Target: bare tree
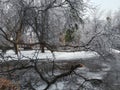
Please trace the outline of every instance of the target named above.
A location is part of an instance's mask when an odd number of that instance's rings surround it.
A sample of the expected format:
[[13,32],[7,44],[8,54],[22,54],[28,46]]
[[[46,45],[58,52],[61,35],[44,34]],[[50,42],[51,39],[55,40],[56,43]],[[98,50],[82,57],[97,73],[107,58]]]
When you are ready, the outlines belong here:
[[15,53],[18,54],[18,43],[22,42],[21,41],[21,37],[24,30],[24,19],[23,21],[24,17],[23,19],[24,15],[23,8],[21,5],[19,8],[18,3],[19,5],[22,3],[18,2],[14,2],[10,1],[9,2],[5,2],[5,6],[10,8],[6,9],[4,9],[1,11],[1,15],[2,17],[0,18],[3,18],[3,22],[2,20],[3,25],[0,29],[0,31],[3,33],[1,34],[9,43],[10,41],[11,45],[12,43],[15,49]]
[[[8,41],[13,44],[16,54],[18,54],[18,45],[24,44],[25,45],[30,45],[29,43],[25,43],[25,42],[21,43],[21,37],[24,31],[28,28],[32,29],[34,32],[38,40],[37,42],[30,44],[32,45],[39,44],[41,47],[41,52],[44,52],[45,47],[53,52],[55,47],[51,48],[52,42],[53,37],[54,39],[54,35],[58,35],[57,31],[61,32],[67,32],[63,30],[71,30],[75,28],[77,29],[80,23],[83,23],[82,17],[82,13],[84,10],[84,2],[79,0],[37,0],[39,1],[33,0],[8,0],[8,1],[4,3],[9,6],[8,11],[6,8],[5,11],[2,7],[2,12],[1,14],[3,18],[3,28],[2,25],[0,29],[2,33],[1,35]],[[0,53],[0,58],[5,62],[0,62],[0,66],[3,67],[0,71],[1,76],[5,76],[7,78],[12,80],[17,81],[20,83],[22,90],[28,89],[31,90],[36,90],[36,88],[42,85],[46,86],[42,89],[44,90],[48,90],[52,85],[57,83],[58,82],[63,80],[65,83],[66,79],[68,81],[66,85],[70,84],[70,86],[65,88],[70,89],[72,85],[76,90],[83,86],[84,86],[85,82],[90,82],[94,83],[91,81],[102,83],[102,81],[97,79],[89,79],[83,76],[79,73],[76,71],[80,68],[84,66],[84,65],[79,62],[73,62],[75,61],[69,62],[65,62],[59,63],[61,62],[55,62],[54,52],[53,54],[52,52],[54,60],[53,58],[52,60],[46,59],[43,61],[38,58],[39,50],[36,50],[36,51],[33,58],[30,58],[23,55],[18,55],[18,60],[15,60],[15,58],[10,56],[5,56],[1,54]],[[82,47],[86,48],[93,40],[96,35],[95,35],[86,44],[80,45],[82,46],[76,45],[67,45],[70,47],[74,48],[78,47]],[[83,82],[79,81],[82,78]],[[23,58],[27,58],[24,61]],[[79,77],[79,80],[75,79]],[[64,47],[67,46],[66,44]],[[15,11],[14,13],[12,12]],[[61,19],[63,20],[58,20]]]
[[[80,14],[81,10],[82,12],[82,7],[85,7],[83,6],[82,5],[83,1],[71,1],[67,0],[61,1],[54,0],[46,1],[48,0],[42,1],[40,0],[39,2],[39,6],[36,5],[37,2],[32,2],[35,4],[32,4],[37,6],[33,6],[36,8],[31,8],[30,6],[29,11],[34,12],[33,14],[32,12],[30,17],[32,18],[32,20],[28,20],[28,23],[35,33],[41,46],[41,52],[44,52],[44,47],[47,47],[46,43],[48,43],[49,45],[50,39],[51,38],[55,35],[56,32],[53,32],[53,30],[59,31],[58,32],[63,30],[65,28],[72,28],[72,26],[76,24],[76,25],[80,22],[82,22],[81,12]],[[27,14],[27,11],[26,12]],[[61,19],[63,20],[60,20]]]

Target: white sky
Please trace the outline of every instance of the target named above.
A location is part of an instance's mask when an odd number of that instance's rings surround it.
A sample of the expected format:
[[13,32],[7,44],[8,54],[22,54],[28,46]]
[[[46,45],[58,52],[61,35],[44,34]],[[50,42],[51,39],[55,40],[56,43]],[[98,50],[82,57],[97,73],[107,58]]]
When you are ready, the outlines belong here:
[[94,5],[98,5],[99,8],[106,11],[110,11],[110,10],[114,12],[115,11],[119,9],[120,9],[120,0],[91,0],[91,1]]

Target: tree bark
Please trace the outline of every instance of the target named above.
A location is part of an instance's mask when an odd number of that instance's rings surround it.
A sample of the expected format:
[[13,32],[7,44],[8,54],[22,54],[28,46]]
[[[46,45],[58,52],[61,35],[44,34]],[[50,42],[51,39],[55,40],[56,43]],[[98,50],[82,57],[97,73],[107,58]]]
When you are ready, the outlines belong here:
[[18,54],[18,44],[14,43],[14,46],[15,54]]
[[40,45],[41,51],[41,53],[45,53],[45,45],[43,44]]

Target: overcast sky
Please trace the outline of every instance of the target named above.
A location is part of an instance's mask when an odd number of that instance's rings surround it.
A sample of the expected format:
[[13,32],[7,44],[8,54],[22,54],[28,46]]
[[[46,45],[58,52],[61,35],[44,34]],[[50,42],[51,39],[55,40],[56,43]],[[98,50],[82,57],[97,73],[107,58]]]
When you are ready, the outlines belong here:
[[120,0],[91,0],[91,3],[92,1],[94,5],[98,5],[101,9],[108,11],[112,10],[114,13],[114,11],[119,9],[120,7]]

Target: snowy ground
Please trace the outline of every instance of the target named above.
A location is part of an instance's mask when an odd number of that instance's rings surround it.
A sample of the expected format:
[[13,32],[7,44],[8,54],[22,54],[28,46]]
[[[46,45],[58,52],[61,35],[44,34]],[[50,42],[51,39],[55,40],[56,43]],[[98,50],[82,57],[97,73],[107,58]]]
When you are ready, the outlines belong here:
[[[85,77],[89,79],[95,79],[102,80],[103,78],[107,73],[106,71],[105,73],[103,69],[103,71],[95,72],[90,72],[89,69],[90,68],[84,67],[77,69],[76,72]],[[58,82],[52,85],[48,90],[78,90],[79,89],[74,89],[77,87],[73,85],[69,85],[67,82],[69,81],[61,81],[59,82]],[[88,82],[87,81],[84,85],[86,86],[86,89],[84,90],[99,90],[101,90],[97,88],[97,89],[95,88],[97,87],[92,88],[94,87]],[[76,82],[80,83],[79,84],[84,82],[85,81],[81,78],[77,78],[76,81]],[[42,86],[36,88],[36,90],[42,90],[47,86],[43,84],[44,85],[40,85]],[[110,70],[110,67],[105,68],[109,70]],[[87,89],[88,86],[89,89]],[[68,89],[67,88],[68,86]]]
[[[5,53],[7,54],[4,54],[5,58],[6,56],[8,60],[14,59],[15,60],[22,59],[20,60],[25,60],[29,58],[33,59],[37,59],[35,58],[40,59],[47,59],[45,58],[50,59],[56,58],[54,59],[56,60],[73,60],[84,59],[98,57],[99,55],[95,52],[90,51],[86,51],[72,52],[56,52],[52,53],[49,51],[45,51],[45,53],[39,53],[41,52],[36,50],[22,51],[18,54],[20,55],[15,55],[14,51],[12,50],[10,50]],[[0,60],[2,60],[1,58]]]
[[[93,58],[99,57],[99,55],[95,52],[91,51],[87,51],[71,52],[56,52],[52,53],[49,51],[45,51],[45,53],[39,53],[41,52],[36,50],[22,51],[18,54],[20,55],[15,55],[14,51],[10,50],[6,52],[7,53],[3,55],[6,57],[6,58],[3,58],[6,59],[7,58],[7,60],[19,60],[17,59],[24,60],[28,60],[28,58],[33,59],[41,59],[45,60],[46,58],[49,59],[54,59],[58,61],[61,60],[61,61],[64,60],[76,60],[81,59],[85,61],[86,63],[85,59],[86,60]],[[101,79],[107,74],[107,70],[108,72],[111,68],[111,67],[107,62],[107,64],[103,62],[100,64],[104,67],[100,70],[102,71],[95,72],[91,72],[87,66],[79,69],[80,70],[76,70],[82,75],[90,79]],[[65,86],[64,87],[65,83],[66,82],[58,82],[58,83],[53,85],[49,90],[65,90],[63,89]],[[120,52],[119,50],[111,49],[111,53],[114,54],[119,54]],[[42,89],[46,86],[44,85],[41,86],[36,89],[39,90],[44,90]],[[97,61],[92,59],[94,61],[90,63],[94,63]],[[3,59],[2,57],[1,56],[0,61],[4,60]],[[95,90],[94,88],[93,90]],[[59,87],[56,87],[57,86]]]
[[[95,52],[91,51],[84,51],[70,52],[57,52],[51,53],[50,51],[46,50],[45,53],[41,53],[40,51],[36,50],[21,51],[20,50],[19,55],[15,55],[15,52],[12,50],[10,50],[5,53],[7,54],[4,54],[5,58],[6,56],[8,60],[14,59],[15,60],[22,59],[20,60],[25,60],[29,58],[33,59],[37,59],[35,58],[40,59],[47,59],[45,58],[50,59],[56,58],[54,59],[57,60],[75,60],[82,59],[86,59],[98,57],[100,56]],[[114,54],[120,53],[120,51],[115,49],[111,49],[110,51],[113,55]],[[1,57],[0,60],[2,60]]]

